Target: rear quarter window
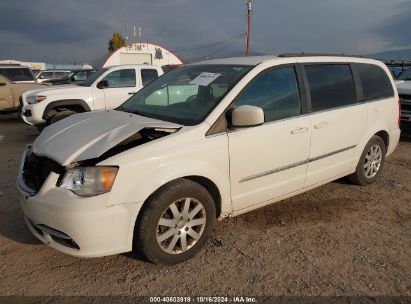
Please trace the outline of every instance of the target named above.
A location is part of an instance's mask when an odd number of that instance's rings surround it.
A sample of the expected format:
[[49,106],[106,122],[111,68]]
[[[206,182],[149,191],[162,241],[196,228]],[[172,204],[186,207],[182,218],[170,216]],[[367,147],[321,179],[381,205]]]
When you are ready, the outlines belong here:
[[376,65],[368,64],[362,64],[356,63],[355,66],[357,72],[360,79],[361,84],[363,92],[363,96],[362,101],[367,101],[376,99],[380,99],[394,96],[394,91],[390,80],[386,72],[380,67]]
[[143,86],[144,86],[151,82],[157,78],[158,78],[158,74],[157,70],[153,69],[141,69],[141,74],[142,82]]

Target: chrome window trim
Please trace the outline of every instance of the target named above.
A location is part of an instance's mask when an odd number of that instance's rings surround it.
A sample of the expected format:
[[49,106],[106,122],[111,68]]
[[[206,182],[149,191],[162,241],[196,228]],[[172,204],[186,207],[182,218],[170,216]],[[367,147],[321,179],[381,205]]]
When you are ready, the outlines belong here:
[[327,153],[311,158],[301,161],[290,164],[272,169],[267,171],[265,171],[242,178],[239,182],[240,183],[258,178],[276,173],[296,167],[328,157],[332,156],[333,155],[347,151],[356,147],[356,145],[355,145],[340,149]]

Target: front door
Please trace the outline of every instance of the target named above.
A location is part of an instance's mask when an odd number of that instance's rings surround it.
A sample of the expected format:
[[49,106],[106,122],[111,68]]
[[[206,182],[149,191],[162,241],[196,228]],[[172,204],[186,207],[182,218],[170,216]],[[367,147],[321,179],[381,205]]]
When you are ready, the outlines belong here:
[[233,208],[236,211],[283,196],[296,191],[304,187],[310,142],[310,119],[306,116],[302,116],[300,92],[294,66],[283,66],[278,68],[266,70],[256,77],[250,85],[241,93],[234,103],[235,107],[243,105],[250,105],[257,106],[263,109],[265,117],[265,123],[260,126],[234,130],[228,133],[229,140],[231,192]]

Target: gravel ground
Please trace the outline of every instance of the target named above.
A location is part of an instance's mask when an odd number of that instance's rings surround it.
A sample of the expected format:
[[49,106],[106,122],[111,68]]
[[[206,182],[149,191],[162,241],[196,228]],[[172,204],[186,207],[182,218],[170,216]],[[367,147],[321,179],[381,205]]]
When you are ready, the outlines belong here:
[[174,266],[162,266],[150,264],[128,254],[92,259],[78,259],[59,253],[36,240],[25,226],[18,202],[18,193],[15,182],[20,156],[25,145],[32,142],[38,133],[35,129],[10,116],[0,117],[0,295],[144,295],[149,296],[172,295],[187,296],[204,295],[208,296],[229,295],[330,295],[411,296],[411,140],[402,140],[393,155],[388,158],[382,176],[375,184],[365,187],[353,186],[343,179],[295,197],[235,218],[219,222],[205,249],[199,255],[187,262]]

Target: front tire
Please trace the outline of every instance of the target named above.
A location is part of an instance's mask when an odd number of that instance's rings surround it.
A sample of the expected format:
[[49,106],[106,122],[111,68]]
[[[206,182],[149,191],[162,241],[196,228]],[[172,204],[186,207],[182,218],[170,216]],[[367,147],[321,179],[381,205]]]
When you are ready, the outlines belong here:
[[154,263],[169,264],[176,264],[189,259],[195,255],[200,251],[207,240],[214,226],[216,217],[216,212],[214,200],[207,190],[199,184],[187,179],[178,179],[159,189],[156,193],[151,196],[143,207],[135,228],[134,237],[134,247],[150,261]]
[[380,174],[384,164],[385,160],[386,151],[386,147],[384,141],[378,136],[374,135],[367,144],[361,156],[356,168],[356,171],[348,177],[350,181],[356,184],[364,186],[373,183],[377,179]]

